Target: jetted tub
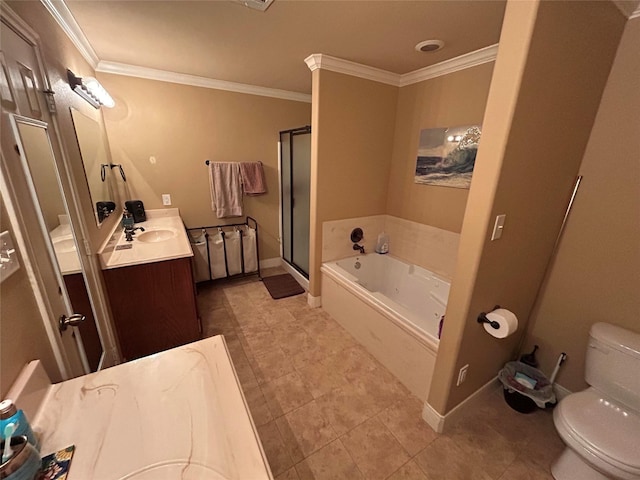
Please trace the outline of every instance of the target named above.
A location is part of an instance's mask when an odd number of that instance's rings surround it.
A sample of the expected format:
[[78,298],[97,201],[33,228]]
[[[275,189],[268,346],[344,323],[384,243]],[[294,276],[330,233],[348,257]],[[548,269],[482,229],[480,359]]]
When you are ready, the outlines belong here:
[[438,334],[439,322],[445,312],[450,286],[450,282],[423,268],[408,264],[390,255],[368,254],[327,263],[322,266],[322,307],[358,340],[373,355],[383,364],[411,391],[421,399],[426,400],[430,385],[438,347]]

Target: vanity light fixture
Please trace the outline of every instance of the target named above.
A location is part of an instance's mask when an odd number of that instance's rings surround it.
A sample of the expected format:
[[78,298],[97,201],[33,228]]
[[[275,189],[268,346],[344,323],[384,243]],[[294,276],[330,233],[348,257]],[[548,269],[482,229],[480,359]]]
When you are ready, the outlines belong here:
[[102,105],[111,109],[115,104],[114,100],[96,79],[92,77],[77,77],[71,70],[67,70],[69,84],[73,90],[97,110]]

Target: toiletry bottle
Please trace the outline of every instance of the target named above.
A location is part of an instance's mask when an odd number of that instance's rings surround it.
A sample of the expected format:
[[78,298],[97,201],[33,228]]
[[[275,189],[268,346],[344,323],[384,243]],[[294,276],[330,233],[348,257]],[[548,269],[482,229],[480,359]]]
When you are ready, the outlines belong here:
[[134,227],[134,219],[132,214],[126,209],[125,208],[123,215],[123,217],[122,224],[125,229],[133,229]]
[[383,232],[378,235],[375,251],[380,254],[384,254],[388,253],[389,249],[389,239],[387,234]]
[[22,410],[18,410],[12,400],[7,399],[0,402],[0,435],[4,440],[4,434],[5,428],[9,423],[13,423],[16,427],[12,436],[19,436],[23,435],[27,437],[28,441],[39,451],[40,446],[25,415]]

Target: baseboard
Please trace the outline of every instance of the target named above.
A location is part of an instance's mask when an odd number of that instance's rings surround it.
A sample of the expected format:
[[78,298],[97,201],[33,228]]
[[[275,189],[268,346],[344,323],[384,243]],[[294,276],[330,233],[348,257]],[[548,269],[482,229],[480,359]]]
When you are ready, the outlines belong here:
[[448,430],[457,421],[481,399],[486,395],[491,394],[499,388],[500,384],[495,376],[488,382],[459,404],[446,414],[442,415],[429,404],[425,401],[422,414],[423,419],[432,429],[438,433],[443,433],[446,427]]
[[280,257],[273,257],[275,258],[271,258],[260,260],[259,265],[260,265],[260,269],[264,269],[277,267],[281,266],[282,262]]
[[557,400],[559,401],[563,399],[567,396],[573,393],[573,392],[558,384],[554,384],[553,388],[556,395]]
[[309,306],[313,308],[317,308],[321,306],[322,304],[321,300],[321,296],[314,296],[309,293],[307,295],[307,302]]

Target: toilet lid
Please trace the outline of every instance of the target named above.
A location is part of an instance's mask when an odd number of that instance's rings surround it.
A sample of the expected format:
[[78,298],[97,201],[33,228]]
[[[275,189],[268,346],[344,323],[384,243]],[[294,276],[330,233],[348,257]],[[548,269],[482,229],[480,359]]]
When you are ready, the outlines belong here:
[[613,403],[593,389],[589,389],[568,396],[559,403],[557,413],[573,438],[587,449],[595,453],[604,460],[611,464],[628,471],[640,471],[640,416],[636,413]]

